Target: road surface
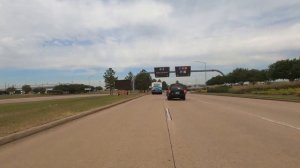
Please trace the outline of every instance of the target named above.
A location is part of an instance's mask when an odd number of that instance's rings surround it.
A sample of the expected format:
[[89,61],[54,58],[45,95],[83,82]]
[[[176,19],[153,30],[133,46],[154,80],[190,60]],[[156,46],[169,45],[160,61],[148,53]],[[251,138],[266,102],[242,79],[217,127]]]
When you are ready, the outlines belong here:
[[37,97],[21,98],[5,99],[0,99],[0,104],[18,103],[31,102],[39,101],[54,100],[62,99],[77,98],[90,97],[99,96],[103,96],[108,94],[87,94],[85,95],[65,95],[53,96]]
[[55,167],[74,168],[91,168],[95,167],[118,168],[230,168],[300,168],[300,103],[296,103],[275,101],[202,95],[193,95],[189,94],[186,101],[167,101],[163,95],[149,95],[75,121],[0,147],[0,158],[1,168],[51,168]]

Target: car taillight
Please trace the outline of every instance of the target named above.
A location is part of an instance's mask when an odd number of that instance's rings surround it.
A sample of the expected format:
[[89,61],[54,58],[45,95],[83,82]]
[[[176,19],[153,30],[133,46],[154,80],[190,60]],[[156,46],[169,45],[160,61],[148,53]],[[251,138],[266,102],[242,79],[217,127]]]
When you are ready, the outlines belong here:
[[187,92],[187,90],[184,90],[185,95]]

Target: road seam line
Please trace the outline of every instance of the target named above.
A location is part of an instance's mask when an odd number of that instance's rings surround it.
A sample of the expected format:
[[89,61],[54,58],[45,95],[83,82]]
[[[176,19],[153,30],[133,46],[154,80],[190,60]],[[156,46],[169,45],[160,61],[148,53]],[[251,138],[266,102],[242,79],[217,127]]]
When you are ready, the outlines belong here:
[[[169,108],[165,108],[166,111],[165,112],[166,116],[165,114],[166,118],[165,118],[168,134],[169,140],[171,151],[173,162],[173,164],[174,168],[176,168],[176,164],[175,157],[174,153],[173,146],[171,138],[170,130],[168,120],[169,120],[170,121],[172,120],[171,117],[170,113],[168,109]],[[169,115],[170,119],[170,120],[168,118]]]

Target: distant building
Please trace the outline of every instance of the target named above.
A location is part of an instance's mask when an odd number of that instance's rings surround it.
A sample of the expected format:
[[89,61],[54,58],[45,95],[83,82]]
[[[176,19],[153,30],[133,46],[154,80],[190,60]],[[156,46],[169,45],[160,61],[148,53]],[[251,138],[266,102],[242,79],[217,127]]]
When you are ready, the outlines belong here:
[[24,92],[21,88],[17,88],[12,94],[24,94]]

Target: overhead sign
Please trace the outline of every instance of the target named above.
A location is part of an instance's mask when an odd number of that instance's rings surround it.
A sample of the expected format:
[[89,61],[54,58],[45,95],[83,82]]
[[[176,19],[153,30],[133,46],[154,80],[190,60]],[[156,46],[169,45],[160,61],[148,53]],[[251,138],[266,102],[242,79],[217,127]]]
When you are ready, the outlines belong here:
[[183,77],[190,76],[191,72],[191,66],[177,66],[175,67],[176,77]]
[[169,77],[170,69],[169,67],[155,67],[154,70],[155,76],[156,78],[163,77]]
[[115,88],[119,90],[131,90],[131,81],[129,80],[116,80],[115,83]]

